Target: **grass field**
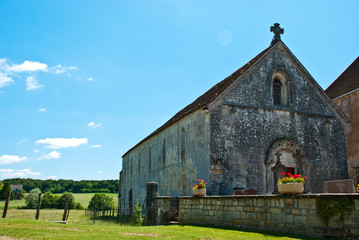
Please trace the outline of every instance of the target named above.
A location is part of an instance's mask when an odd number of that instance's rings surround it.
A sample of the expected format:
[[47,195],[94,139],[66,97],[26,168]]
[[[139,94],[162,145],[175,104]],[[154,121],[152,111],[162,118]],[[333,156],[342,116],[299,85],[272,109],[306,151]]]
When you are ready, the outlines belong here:
[[[156,238],[165,239],[247,239],[264,239],[268,240],[275,239],[315,239],[311,238],[296,237],[267,232],[255,232],[232,229],[226,229],[207,227],[173,225],[175,226],[134,226],[117,224],[113,221],[96,219],[95,224],[89,217],[85,217],[84,210],[71,210],[67,224],[52,223],[51,221],[58,221],[62,220],[63,210],[44,209],[40,211],[40,219],[35,221],[35,216],[36,210],[22,209],[16,209],[16,205],[21,207],[22,201],[11,201],[9,210],[5,219],[0,218],[0,240],[27,239],[125,239],[152,239]],[[75,194],[75,200],[87,206],[88,202],[94,194]],[[117,194],[110,195],[117,200]],[[1,206],[3,209],[4,202],[2,201]]]
[[[25,239],[114,239],[152,239],[156,238],[163,239],[241,239],[264,239],[268,240],[275,239],[312,239],[277,234],[266,232],[261,232],[241,231],[233,229],[226,229],[206,227],[173,225],[171,226],[137,226],[121,225],[110,222],[105,222],[97,220],[94,226],[91,221],[86,223],[82,220],[72,220],[78,218],[84,218],[83,214],[75,213],[80,211],[74,211],[70,213],[69,224],[63,224],[47,222],[43,220],[18,219],[14,218],[0,219],[0,240]],[[52,211],[58,210],[44,210],[50,212],[42,214],[50,217]],[[10,210],[13,211],[24,211],[22,210]],[[54,212],[53,216],[59,215]]]
[[[80,202],[83,207],[86,209],[92,197],[95,193],[73,193],[73,195],[75,199],[76,202]],[[11,200],[9,204],[9,209],[16,209],[25,206],[25,201],[23,200]],[[116,193],[106,193],[106,195],[111,196],[114,200],[115,206],[117,206],[117,204],[118,198],[117,200],[118,194]],[[0,201],[0,209],[3,209],[5,204],[5,201]],[[55,194],[58,195],[62,195],[60,194]]]

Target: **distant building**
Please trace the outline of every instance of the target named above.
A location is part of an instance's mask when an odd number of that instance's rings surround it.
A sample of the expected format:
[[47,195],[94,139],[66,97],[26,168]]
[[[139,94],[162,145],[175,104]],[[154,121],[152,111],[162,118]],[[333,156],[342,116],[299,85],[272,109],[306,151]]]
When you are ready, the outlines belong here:
[[259,54],[245,65],[217,84],[175,115],[159,128],[124,154],[120,181],[121,205],[123,213],[129,213],[132,203],[138,201],[143,206],[145,205],[146,189],[146,182],[159,182],[159,195],[166,196],[191,196],[191,188],[198,178],[208,181],[207,195],[231,195],[234,189],[254,188],[261,194],[276,192],[278,179],[283,171],[307,175],[309,180],[305,185],[305,192],[322,192],[324,181],[348,178],[344,128],[347,118],[331,100],[295,56],[280,39],[280,35],[284,31],[276,24],[270,29],[276,34],[270,46]]
[[23,185],[10,185],[10,187],[12,191],[15,196],[15,200],[16,199],[22,198],[17,196],[20,194],[20,193],[23,187]]
[[345,124],[346,147],[347,151],[348,165],[349,177],[353,179],[356,186],[359,182],[359,57],[331,84],[325,91],[326,93],[349,119],[349,122]]

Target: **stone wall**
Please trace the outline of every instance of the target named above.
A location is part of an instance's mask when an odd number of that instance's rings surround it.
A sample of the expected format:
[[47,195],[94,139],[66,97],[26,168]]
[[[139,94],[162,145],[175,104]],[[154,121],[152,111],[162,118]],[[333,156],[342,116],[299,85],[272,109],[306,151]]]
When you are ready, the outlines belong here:
[[[188,224],[232,227],[257,230],[264,230],[294,234],[320,237],[327,236],[350,236],[359,237],[359,226],[357,222],[359,218],[359,194],[305,194],[296,196],[272,195],[236,196],[190,197],[179,197],[179,224]],[[353,203],[351,211],[344,214],[343,221],[340,220],[340,216],[335,216],[329,219],[327,228],[318,214],[318,198],[325,199],[352,199]],[[157,224],[162,224],[166,223],[166,218],[170,213],[170,201],[168,197],[156,197]]]
[[123,159],[121,178],[121,207],[123,214],[130,214],[130,204],[138,201],[141,206],[145,206],[146,190],[145,192],[147,182],[155,182],[159,183],[159,187],[158,191],[160,196],[188,196],[192,193],[190,188],[194,183],[194,179],[201,178],[209,179],[209,116],[205,111],[199,110],[188,115],[179,121],[173,124],[154,136],[138,145],[126,154]]
[[359,90],[333,100],[348,118],[351,121],[345,125],[346,146],[347,151],[348,165],[349,177],[353,179],[356,187],[359,182],[359,141],[356,140],[359,139]]

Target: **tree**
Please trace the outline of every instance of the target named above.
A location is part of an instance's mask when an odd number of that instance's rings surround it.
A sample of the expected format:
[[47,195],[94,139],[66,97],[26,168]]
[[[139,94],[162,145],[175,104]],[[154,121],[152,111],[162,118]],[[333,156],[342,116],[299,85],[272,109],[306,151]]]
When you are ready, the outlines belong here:
[[96,193],[91,199],[88,206],[88,209],[92,210],[97,209],[108,209],[114,207],[114,203],[113,199],[109,196],[103,193]]
[[10,191],[12,195],[12,191],[9,183],[7,182],[6,181],[1,191],[0,197],[1,199],[5,199],[7,195],[8,192]]
[[58,204],[60,197],[51,193],[52,192],[46,192],[42,197],[42,201],[41,208],[58,208]]
[[0,193],[3,187],[3,184],[0,180]]
[[34,209],[37,207],[38,200],[38,196],[41,191],[39,188],[34,188],[36,189],[32,189],[26,196],[25,199],[25,203],[27,207],[27,208]]
[[68,205],[69,210],[70,209],[73,209],[76,203],[75,204],[75,199],[73,195],[71,194],[73,193],[65,192],[60,196],[60,197],[58,201],[58,208],[60,209],[64,209],[66,202],[66,198],[68,198],[68,201],[71,201],[71,205]]

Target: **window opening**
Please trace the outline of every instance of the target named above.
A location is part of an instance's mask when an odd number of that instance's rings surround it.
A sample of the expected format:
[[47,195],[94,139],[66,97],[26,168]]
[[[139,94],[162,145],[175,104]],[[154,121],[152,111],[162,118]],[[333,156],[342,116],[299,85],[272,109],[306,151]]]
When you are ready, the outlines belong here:
[[273,102],[275,106],[277,106],[281,105],[281,91],[282,85],[280,80],[276,78],[275,78],[273,82]]

